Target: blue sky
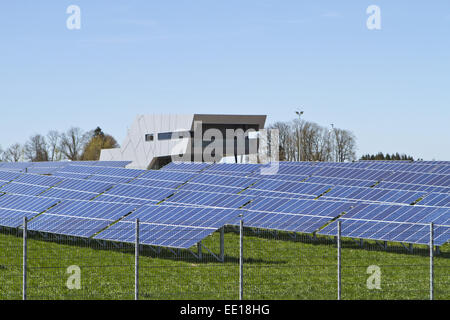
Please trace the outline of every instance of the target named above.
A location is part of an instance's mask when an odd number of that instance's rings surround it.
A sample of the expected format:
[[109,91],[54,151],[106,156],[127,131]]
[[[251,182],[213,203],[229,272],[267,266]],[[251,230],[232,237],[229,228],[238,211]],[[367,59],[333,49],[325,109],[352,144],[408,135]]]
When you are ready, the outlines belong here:
[[[446,0],[427,1],[377,1],[223,0],[158,1],[140,0],[107,1],[93,0],[49,1],[15,0],[0,4],[0,106],[1,110],[0,145],[4,148],[15,142],[24,142],[33,133],[45,133],[51,129],[64,130],[72,125],[88,130],[100,126],[121,142],[136,114],[151,113],[233,113],[268,114],[268,123],[293,119],[295,109],[305,110],[304,118],[327,126],[333,123],[338,127],[352,130],[357,137],[358,155],[381,151],[406,153],[429,160],[450,160],[450,2]],[[366,29],[366,8],[373,3],[381,8],[382,29],[373,31]],[[68,30],[66,9],[71,3],[81,7],[81,30]]]

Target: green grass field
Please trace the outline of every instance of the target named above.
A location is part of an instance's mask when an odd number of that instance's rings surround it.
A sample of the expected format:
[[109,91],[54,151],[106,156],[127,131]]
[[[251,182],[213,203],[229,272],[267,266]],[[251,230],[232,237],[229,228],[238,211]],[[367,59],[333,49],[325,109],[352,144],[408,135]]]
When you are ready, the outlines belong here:
[[[96,242],[60,240],[31,236],[28,243],[28,299],[134,299],[134,249],[133,245],[117,246],[107,242],[105,247]],[[336,244],[329,238],[320,238],[316,241],[297,235],[296,239],[285,233],[272,234],[266,231],[260,234],[247,230],[244,240],[244,299],[337,299],[337,287]],[[187,250],[171,252],[165,248],[158,253],[145,246],[140,259],[140,298],[145,299],[237,299],[239,290],[239,235],[229,230],[225,235],[225,263],[219,262],[204,249],[202,262],[198,260]],[[429,265],[428,250],[426,246],[415,246],[413,255],[399,244],[390,243],[386,251],[373,242],[365,242],[364,249],[351,239],[344,239],[342,254],[342,299],[429,299]],[[21,299],[22,289],[22,237],[4,232],[0,234],[0,299]],[[441,247],[441,253],[435,259],[435,299],[450,299],[450,245]],[[69,277],[65,270],[73,264],[81,268],[81,290],[67,289],[66,282]],[[366,284],[369,276],[366,269],[371,265],[378,265],[381,271],[381,289],[368,289]],[[219,253],[219,233],[215,233],[203,242],[214,253]]]

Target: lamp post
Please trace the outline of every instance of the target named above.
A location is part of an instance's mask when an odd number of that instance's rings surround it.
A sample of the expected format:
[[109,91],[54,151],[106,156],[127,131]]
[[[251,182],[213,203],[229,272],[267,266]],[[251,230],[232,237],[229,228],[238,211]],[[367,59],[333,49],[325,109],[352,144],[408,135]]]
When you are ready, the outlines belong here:
[[[299,129],[297,127],[297,131],[298,147],[298,155],[299,161],[302,161],[301,156],[301,145]],[[294,112],[298,115],[299,119],[300,121],[301,119],[301,117],[304,113],[304,111],[296,111]]]

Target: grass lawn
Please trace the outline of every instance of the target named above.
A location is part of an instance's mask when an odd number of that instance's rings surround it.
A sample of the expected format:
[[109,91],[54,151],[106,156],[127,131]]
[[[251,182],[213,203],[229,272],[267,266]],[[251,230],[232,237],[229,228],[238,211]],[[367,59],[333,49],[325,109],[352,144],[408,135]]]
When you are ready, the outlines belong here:
[[[118,246],[112,243],[101,244],[93,241],[59,239],[54,238],[47,239],[37,235],[30,237],[28,244],[28,299],[134,299],[134,247],[130,245]],[[244,241],[244,299],[337,299],[337,252],[335,243],[329,238],[321,237],[316,241],[300,234],[295,238],[286,233],[255,232],[247,229]],[[145,299],[237,299],[239,291],[239,235],[230,230],[225,233],[225,263],[219,262],[204,248],[201,262],[189,252],[163,249],[158,253],[145,246],[140,259],[140,298]],[[415,245],[413,255],[397,243],[389,243],[387,251],[375,243],[366,241],[362,249],[353,239],[344,239],[342,253],[342,299],[429,299],[429,268],[428,247]],[[0,299],[21,299],[22,289],[22,238],[17,235],[17,230],[9,229],[0,233]],[[450,244],[441,247],[441,254],[435,257],[435,299],[450,299]],[[66,283],[70,275],[65,272],[70,265],[78,265],[81,270],[81,290],[68,289]],[[367,280],[371,275],[366,272],[370,265],[377,265],[381,270],[380,289],[367,289]],[[219,232],[204,240],[204,245],[217,255],[219,251]]]

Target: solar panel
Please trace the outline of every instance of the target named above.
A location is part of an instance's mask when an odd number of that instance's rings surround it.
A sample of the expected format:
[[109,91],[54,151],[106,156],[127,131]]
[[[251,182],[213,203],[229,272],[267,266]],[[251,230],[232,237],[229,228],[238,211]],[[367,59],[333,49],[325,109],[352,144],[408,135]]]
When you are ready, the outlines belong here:
[[171,162],[165,166],[160,170],[165,171],[172,171],[191,172],[199,172],[210,166],[211,164],[206,163],[202,162]]
[[0,197],[0,225],[8,227],[17,227],[23,224],[23,218],[26,217],[29,219],[34,217],[49,208],[56,204],[58,201],[54,199],[50,199],[37,197],[32,197],[16,195],[4,195]]
[[57,177],[49,176],[45,176],[33,174],[24,174],[15,180],[14,182],[27,184],[41,186],[51,187],[61,182],[63,179]]
[[132,185],[143,186],[153,187],[157,187],[173,189],[177,188],[181,184],[180,182],[168,181],[155,180],[143,179],[134,179],[128,184]]
[[48,187],[40,186],[35,186],[26,184],[11,182],[11,183],[4,185],[1,189],[0,187],[0,192],[2,192],[14,194],[29,195],[36,196],[41,194],[45,191],[48,190]]
[[247,203],[252,200],[252,197],[247,196],[243,195],[238,195],[224,194],[209,192],[199,192],[183,191],[181,190],[165,201],[168,203],[183,205],[210,206],[209,207],[235,208],[239,208]]
[[102,202],[88,201],[82,201],[64,200],[57,205],[48,210],[46,213],[50,214],[90,218],[94,218],[110,220],[114,221],[119,219],[128,214],[134,211],[138,206],[134,205],[126,204],[118,204]]
[[191,207],[160,205],[144,205],[127,217],[122,221],[134,221],[138,218],[142,222],[146,222],[158,224],[199,227],[212,228],[218,229],[231,221],[240,214],[237,211],[232,209],[208,208]]
[[417,203],[420,205],[435,206],[446,207],[450,207],[450,194],[432,193],[431,193],[427,195],[419,202]]
[[63,216],[59,216],[51,214],[43,214],[28,223],[28,229],[33,231],[48,232],[46,233],[61,234],[71,236],[83,237],[87,238],[92,236],[108,226],[112,221],[100,219],[93,219],[81,217]]
[[[342,223],[341,228],[341,235],[345,237],[371,239],[375,240],[401,242],[419,244],[429,244],[430,234],[430,226],[425,224],[389,222],[366,221],[350,219],[341,219]],[[434,239],[436,245],[441,245],[447,242],[450,238],[450,227],[439,227],[439,236]],[[333,222],[318,233],[324,235],[337,235],[337,222]]]
[[62,199],[81,200],[91,200],[98,196],[98,193],[71,190],[56,188],[52,188],[41,194],[41,196],[52,198]]
[[113,195],[129,197],[130,195],[134,198],[139,199],[160,201],[166,198],[175,192],[173,189],[168,189],[152,187],[146,187],[142,186],[130,185],[122,184],[124,185],[117,185],[111,189],[106,192],[105,191],[105,195]]
[[[195,245],[217,230],[213,228],[202,228],[182,226],[171,226],[148,223],[140,223],[140,243],[142,244],[166,247],[187,249]],[[95,239],[108,240],[122,242],[134,243],[136,230],[135,229],[135,222],[118,222],[96,236],[94,237]]]
[[[253,211],[243,211],[244,226],[249,227],[286,231],[308,233],[312,233],[328,222],[329,218],[315,217],[298,214],[287,214]],[[239,225],[239,219],[235,219],[234,225]]]
[[113,187],[115,185],[113,184],[103,182],[86,180],[66,179],[65,180],[58,184],[57,187],[58,189],[62,189],[80,191],[96,193],[101,193]]

